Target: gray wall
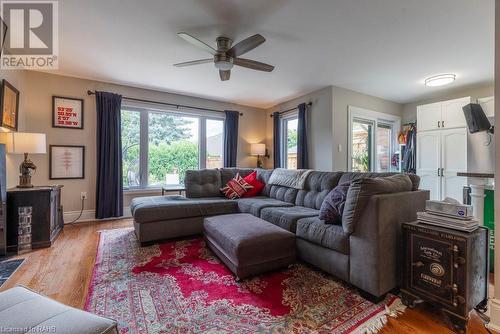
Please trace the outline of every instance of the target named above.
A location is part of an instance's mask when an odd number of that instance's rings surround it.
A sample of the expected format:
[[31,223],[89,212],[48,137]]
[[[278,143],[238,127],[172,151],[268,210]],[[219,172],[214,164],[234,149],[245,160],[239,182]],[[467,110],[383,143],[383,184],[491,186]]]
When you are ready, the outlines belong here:
[[[95,201],[95,181],[96,173],[95,162],[96,146],[95,135],[96,131],[95,98],[87,95],[87,90],[100,90],[113,92],[132,97],[224,110],[228,109],[241,111],[244,115],[240,119],[237,162],[239,166],[255,166],[255,157],[250,156],[250,144],[265,141],[265,128],[260,125],[265,124],[265,110],[223,102],[126,86],[32,71],[6,71],[0,74],[2,78],[15,72],[21,77],[17,79],[21,84],[21,100],[23,104],[20,110],[20,131],[47,133],[47,145],[53,144],[86,145],[86,155],[85,180],[60,180],[54,181],[48,179],[49,155],[33,155],[32,159],[38,168],[33,178],[33,184],[40,185],[59,183],[64,185],[62,198],[65,212],[80,210],[80,191],[86,191],[88,195],[84,210],[93,210]],[[51,108],[53,95],[84,98],[84,129],[80,130],[52,128]],[[17,182],[19,163],[23,160],[21,156],[8,155],[9,164],[8,173],[8,186],[15,186]],[[125,197],[124,207],[128,206],[130,199],[138,194],[129,193]],[[152,194],[144,192],[140,195]]]
[[[472,172],[493,173],[495,164],[495,146],[494,137],[490,145],[485,145],[489,142],[488,133],[480,132],[482,133],[468,134],[468,171]],[[453,99],[470,96],[473,102],[480,98],[489,97],[494,95],[494,83],[484,84],[443,92],[425,100],[403,105],[403,122],[415,121],[417,118],[416,109],[418,105],[426,104]],[[495,120],[491,119],[492,125]],[[417,130],[418,132],[418,123]]]
[[309,150],[310,168],[318,170],[328,171],[332,171],[332,149],[333,145],[332,132],[332,87],[330,86],[292,100],[277,105],[267,110],[266,125],[266,146],[268,147],[270,156],[266,163],[266,167],[273,168],[273,123],[270,115],[275,111],[286,110],[297,106],[301,103],[305,103],[312,102],[309,118],[310,127],[308,140]]
[[[303,102],[312,102],[309,135],[310,168],[328,171],[346,171],[348,167],[347,158],[348,124],[348,106],[350,105],[398,116],[402,116],[402,105],[379,98],[334,86],[330,86],[325,88],[280,104],[268,110],[268,115],[275,111],[284,110],[294,107]],[[272,157],[272,118],[267,117],[266,144]],[[272,167],[273,162],[271,157],[267,162],[267,167]],[[339,144],[342,149],[339,151]]]

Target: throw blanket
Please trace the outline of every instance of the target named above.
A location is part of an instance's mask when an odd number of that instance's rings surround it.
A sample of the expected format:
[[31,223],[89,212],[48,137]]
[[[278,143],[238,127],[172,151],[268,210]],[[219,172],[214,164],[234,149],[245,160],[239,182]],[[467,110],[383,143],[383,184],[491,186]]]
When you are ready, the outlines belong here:
[[301,169],[297,170],[291,170],[278,168],[274,170],[269,179],[268,184],[275,185],[283,186],[298,189],[304,189],[305,181],[308,175],[312,170]]

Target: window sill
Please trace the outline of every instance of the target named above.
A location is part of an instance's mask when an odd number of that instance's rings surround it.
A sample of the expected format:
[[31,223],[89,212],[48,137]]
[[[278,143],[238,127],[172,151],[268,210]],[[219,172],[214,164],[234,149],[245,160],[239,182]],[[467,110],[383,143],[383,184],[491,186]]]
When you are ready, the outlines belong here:
[[129,189],[123,190],[123,194],[126,195],[142,195],[157,194],[161,194],[161,188],[140,188],[138,189]]

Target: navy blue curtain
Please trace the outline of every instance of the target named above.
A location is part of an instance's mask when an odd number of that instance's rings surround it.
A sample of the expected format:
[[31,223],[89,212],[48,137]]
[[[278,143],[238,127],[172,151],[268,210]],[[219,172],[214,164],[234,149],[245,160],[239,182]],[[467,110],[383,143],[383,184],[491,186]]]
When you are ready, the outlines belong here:
[[280,168],[282,167],[281,160],[281,126],[280,113],[278,112],[274,112],[273,115],[273,152],[274,168]]
[[104,92],[96,92],[97,130],[96,129],[97,143],[97,156],[96,209],[95,215],[98,219],[123,216],[123,197],[122,174],[121,126],[121,104],[122,96],[116,94]]
[[297,143],[297,169],[309,169],[308,150],[307,140],[308,110],[308,104],[303,103],[298,106],[298,120]]
[[236,167],[237,159],[237,152],[238,130],[239,116],[239,112],[235,111],[225,111],[226,119],[225,118],[224,145],[224,167]]

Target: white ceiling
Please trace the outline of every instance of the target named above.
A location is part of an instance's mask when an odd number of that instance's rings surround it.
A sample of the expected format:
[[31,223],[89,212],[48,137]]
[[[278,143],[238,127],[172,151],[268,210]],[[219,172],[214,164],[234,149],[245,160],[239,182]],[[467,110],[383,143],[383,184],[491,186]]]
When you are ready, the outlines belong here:
[[[436,88],[428,88],[423,85],[424,77],[447,72],[457,74],[457,81],[447,89],[492,81],[494,76],[494,0],[232,0],[60,0],[59,4],[60,18],[60,73],[69,75],[233,102],[260,107],[267,107],[329,85],[339,86],[401,103],[418,100],[436,92]],[[224,35],[238,41],[256,33],[262,34],[268,41],[243,57],[274,64],[276,68],[272,74],[234,67],[230,81],[221,82],[213,64],[205,64],[187,68],[174,68],[173,63],[211,57],[176,36],[179,31],[185,31],[213,45],[217,36]]]

